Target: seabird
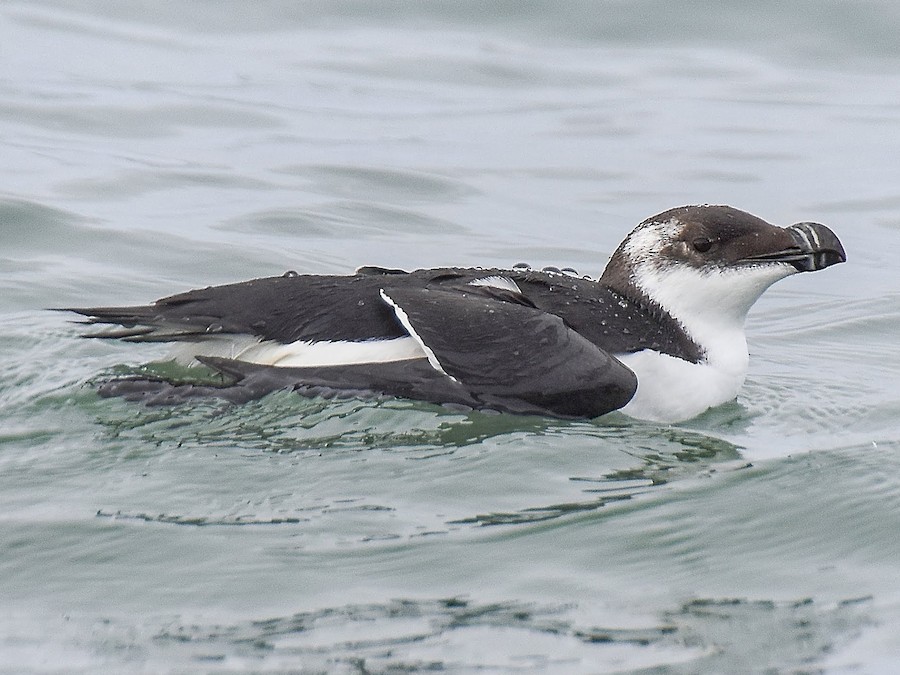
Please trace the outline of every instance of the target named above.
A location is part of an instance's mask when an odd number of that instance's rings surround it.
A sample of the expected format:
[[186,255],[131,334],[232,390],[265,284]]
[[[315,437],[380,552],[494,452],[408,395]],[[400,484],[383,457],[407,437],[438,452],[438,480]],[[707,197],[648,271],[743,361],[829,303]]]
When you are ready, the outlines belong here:
[[440,268],[411,271],[362,266],[349,276],[288,274],[195,290],[161,299],[147,306],[72,308],[90,323],[116,325],[88,335],[132,342],[175,342],[180,358],[212,368],[223,376],[216,384],[173,382],[142,376],[115,379],[101,386],[101,393],[154,403],[176,402],[187,397],[215,395],[235,401],[249,400],[286,387],[307,395],[399,397],[477,409],[588,419],[616,410],[641,419],[668,423],[686,420],[735,398],[749,368],[744,324],[749,308],[771,284],[794,273],[820,270],[847,260],[841,242],[827,226],[806,221],[783,228],[726,205],[695,205],[667,210],[640,223],[618,247],[598,281],[550,268],[539,271],[520,264],[511,269]]

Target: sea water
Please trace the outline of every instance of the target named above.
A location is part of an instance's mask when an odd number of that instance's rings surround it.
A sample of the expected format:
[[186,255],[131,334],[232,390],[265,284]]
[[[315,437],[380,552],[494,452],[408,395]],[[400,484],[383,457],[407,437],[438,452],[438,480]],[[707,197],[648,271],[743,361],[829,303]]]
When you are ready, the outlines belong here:
[[[893,2],[695,3],[632,2],[370,3],[359,2],[159,3],[48,0],[0,5],[0,640],[1,672],[497,672],[501,673],[892,672],[900,656],[900,296],[896,267],[900,244],[900,17]],[[647,424],[615,414],[590,422],[456,412],[408,401],[324,401],[282,392],[242,406],[202,400],[174,408],[150,408],[96,395],[98,383],[166,356],[166,347],[82,340],[73,317],[48,308],[141,303],[187,289],[284,273],[347,273],[357,266],[554,265],[597,277],[620,239],[641,219],[671,207],[704,202],[732,204],[781,225],[810,219],[830,225],[846,244],[848,264],[782,281],[765,294],[748,318],[751,370],[738,400],[678,426]]]

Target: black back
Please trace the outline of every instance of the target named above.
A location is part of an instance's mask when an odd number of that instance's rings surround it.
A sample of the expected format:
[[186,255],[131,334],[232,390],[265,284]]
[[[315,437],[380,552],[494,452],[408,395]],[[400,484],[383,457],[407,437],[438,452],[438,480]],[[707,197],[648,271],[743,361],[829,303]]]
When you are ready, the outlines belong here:
[[[407,272],[368,267],[351,276],[289,274],[191,291],[161,299],[149,306],[75,309],[80,313],[93,317],[92,322],[154,327],[157,331],[135,330],[133,339],[196,339],[202,335],[226,333],[254,335],[262,339],[281,342],[335,340],[355,341],[401,337],[408,335],[391,308],[379,295],[385,287],[442,289],[474,294],[486,294],[496,299],[530,306],[560,317],[566,325],[609,354],[619,354],[651,349],[696,363],[703,355],[674,319],[659,308],[634,297],[634,293],[616,290],[601,282],[565,274],[523,269],[508,270],[498,269],[442,268]],[[489,287],[469,285],[473,280],[496,276],[514,280],[522,294]]]

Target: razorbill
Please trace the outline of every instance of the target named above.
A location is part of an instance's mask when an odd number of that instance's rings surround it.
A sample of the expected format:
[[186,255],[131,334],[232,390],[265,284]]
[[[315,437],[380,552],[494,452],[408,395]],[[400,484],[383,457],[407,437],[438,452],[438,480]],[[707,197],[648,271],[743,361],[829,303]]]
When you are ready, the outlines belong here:
[[589,419],[618,409],[633,417],[661,422],[683,421],[736,397],[749,365],[744,323],[749,309],[771,283],[795,273],[819,270],[847,260],[841,242],[827,226],[806,222],[782,228],[729,206],[700,205],[671,209],[643,221],[621,242],[598,281],[554,270],[441,268],[412,271],[362,266],[351,276],[287,275],[201,289],[167,297],[147,306],[74,308],[90,324],[116,324],[87,336],[138,342],[173,342],[179,358],[211,367],[223,376],[218,384],[179,383],[138,376],[112,380],[101,387],[101,393],[154,403],[175,402],[191,396],[217,395],[236,401],[248,400],[285,387],[309,395],[388,396],[515,413]]

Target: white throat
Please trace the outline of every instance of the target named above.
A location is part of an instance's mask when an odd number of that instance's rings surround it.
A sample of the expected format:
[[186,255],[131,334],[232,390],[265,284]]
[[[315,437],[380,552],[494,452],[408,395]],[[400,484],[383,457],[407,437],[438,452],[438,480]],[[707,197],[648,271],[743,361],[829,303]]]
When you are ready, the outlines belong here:
[[709,270],[701,270],[685,265],[678,265],[662,271],[650,265],[639,266],[634,277],[635,285],[680,323],[686,332],[704,353],[704,360],[712,364],[724,365],[740,355],[743,360],[745,371],[747,354],[744,326],[748,311],[767,288],[777,281],[795,272],[790,265],[765,264],[729,269],[714,268]]
[[687,265],[677,265],[662,269],[650,264],[637,265],[633,280],[636,286],[676,320],[701,350],[701,362],[696,364],[650,350],[618,356],[638,376],[638,391],[622,412],[638,418],[664,422],[682,421],[735,398],[745,378],[749,361],[744,325],[749,308],[771,284],[795,271],[790,265],[769,264],[728,269],[699,270]]

